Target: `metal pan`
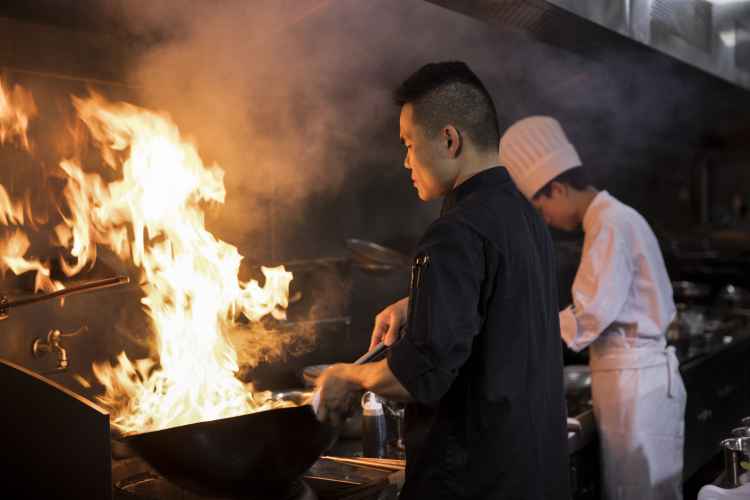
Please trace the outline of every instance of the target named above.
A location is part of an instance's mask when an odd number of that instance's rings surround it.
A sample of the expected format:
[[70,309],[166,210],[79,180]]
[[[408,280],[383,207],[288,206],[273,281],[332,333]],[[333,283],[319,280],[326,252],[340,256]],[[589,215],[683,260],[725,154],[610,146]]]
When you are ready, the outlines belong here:
[[385,272],[408,267],[410,264],[409,258],[399,252],[372,242],[358,239],[351,238],[346,240],[347,247],[350,251],[353,262],[359,267],[365,270],[375,272]]
[[[251,495],[282,498],[297,478],[302,475],[337,438],[333,428],[318,421],[311,405],[276,409],[127,436],[120,439],[144,459],[163,476],[174,483],[199,494],[216,496]],[[354,362],[361,364],[374,360],[388,349],[381,344]]]
[[281,498],[294,481],[317,460],[321,453],[330,447],[336,438],[334,430],[318,421],[310,405],[282,408],[133,435],[122,439],[163,476],[178,485],[200,494],[222,496],[259,494],[271,497],[277,493]]

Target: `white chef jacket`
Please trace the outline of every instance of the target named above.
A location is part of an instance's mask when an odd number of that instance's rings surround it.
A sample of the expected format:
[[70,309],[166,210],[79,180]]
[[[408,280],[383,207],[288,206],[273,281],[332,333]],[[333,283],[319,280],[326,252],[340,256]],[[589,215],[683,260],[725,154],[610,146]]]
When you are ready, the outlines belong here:
[[592,397],[601,450],[603,485],[603,497],[607,500],[682,500],[681,484],[683,467],[685,392],[674,348],[666,348],[665,332],[675,313],[671,286],[656,238],[645,220],[634,210],[602,191],[595,197],[585,213],[583,223],[585,235],[582,259],[572,287],[574,305],[560,312],[561,336],[572,349],[580,350],[591,344]]
[[665,344],[665,331],[676,313],[671,284],[656,237],[643,217],[633,209],[617,200],[605,191],[600,191],[592,201],[583,217],[584,243],[582,257],[572,288],[573,305],[560,312],[561,337],[572,350],[579,351],[600,339],[598,343],[623,347],[647,347]]

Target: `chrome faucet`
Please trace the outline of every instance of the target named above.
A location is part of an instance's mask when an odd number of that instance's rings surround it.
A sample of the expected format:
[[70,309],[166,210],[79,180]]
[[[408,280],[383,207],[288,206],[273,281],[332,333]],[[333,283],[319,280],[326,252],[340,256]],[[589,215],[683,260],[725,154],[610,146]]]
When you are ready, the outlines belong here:
[[59,330],[52,330],[48,333],[46,341],[40,337],[37,337],[32,344],[32,353],[34,357],[39,359],[44,357],[49,353],[53,351],[57,353],[57,364],[55,372],[61,372],[67,370],[69,362],[67,351],[62,345],[60,340],[62,335]]
[[54,352],[57,354],[57,363],[56,367],[50,374],[58,373],[67,371],[69,364],[69,359],[67,350],[63,346],[60,339],[64,336],[73,336],[78,334],[87,330],[85,326],[80,329],[69,334],[64,334],[59,330],[51,330],[48,334],[46,340],[40,337],[35,338],[32,344],[32,353],[36,359],[40,359],[44,357],[49,353]]

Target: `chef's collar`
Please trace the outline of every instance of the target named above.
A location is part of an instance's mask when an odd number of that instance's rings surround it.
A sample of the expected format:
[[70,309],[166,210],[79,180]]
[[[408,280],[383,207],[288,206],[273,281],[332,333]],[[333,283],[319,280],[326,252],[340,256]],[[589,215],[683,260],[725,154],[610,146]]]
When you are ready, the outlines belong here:
[[595,223],[597,214],[609,200],[611,197],[606,190],[602,190],[594,197],[587,208],[582,221],[582,226],[584,233]]
[[462,202],[467,197],[473,193],[491,186],[495,186],[512,181],[507,170],[501,166],[496,166],[481,171],[465,180],[446,195],[442,205],[441,214],[444,214]]

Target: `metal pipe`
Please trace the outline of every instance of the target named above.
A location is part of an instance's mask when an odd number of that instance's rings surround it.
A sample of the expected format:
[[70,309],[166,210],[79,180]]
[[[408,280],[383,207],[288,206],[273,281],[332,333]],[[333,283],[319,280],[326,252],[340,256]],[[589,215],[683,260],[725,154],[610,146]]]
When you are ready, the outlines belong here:
[[139,89],[143,87],[118,81],[100,79],[46,71],[40,71],[16,67],[1,65],[0,70],[4,73],[15,73],[35,76],[45,78],[79,82],[90,84],[104,85],[117,87],[121,87],[135,89]]
[[11,302],[4,295],[0,300],[0,319],[6,319],[10,309],[64,297],[81,293],[86,293],[123,285],[129,283],[130,279],[126,276],[118,276],[116,277],[93,281],[49,293],[37,295]]

